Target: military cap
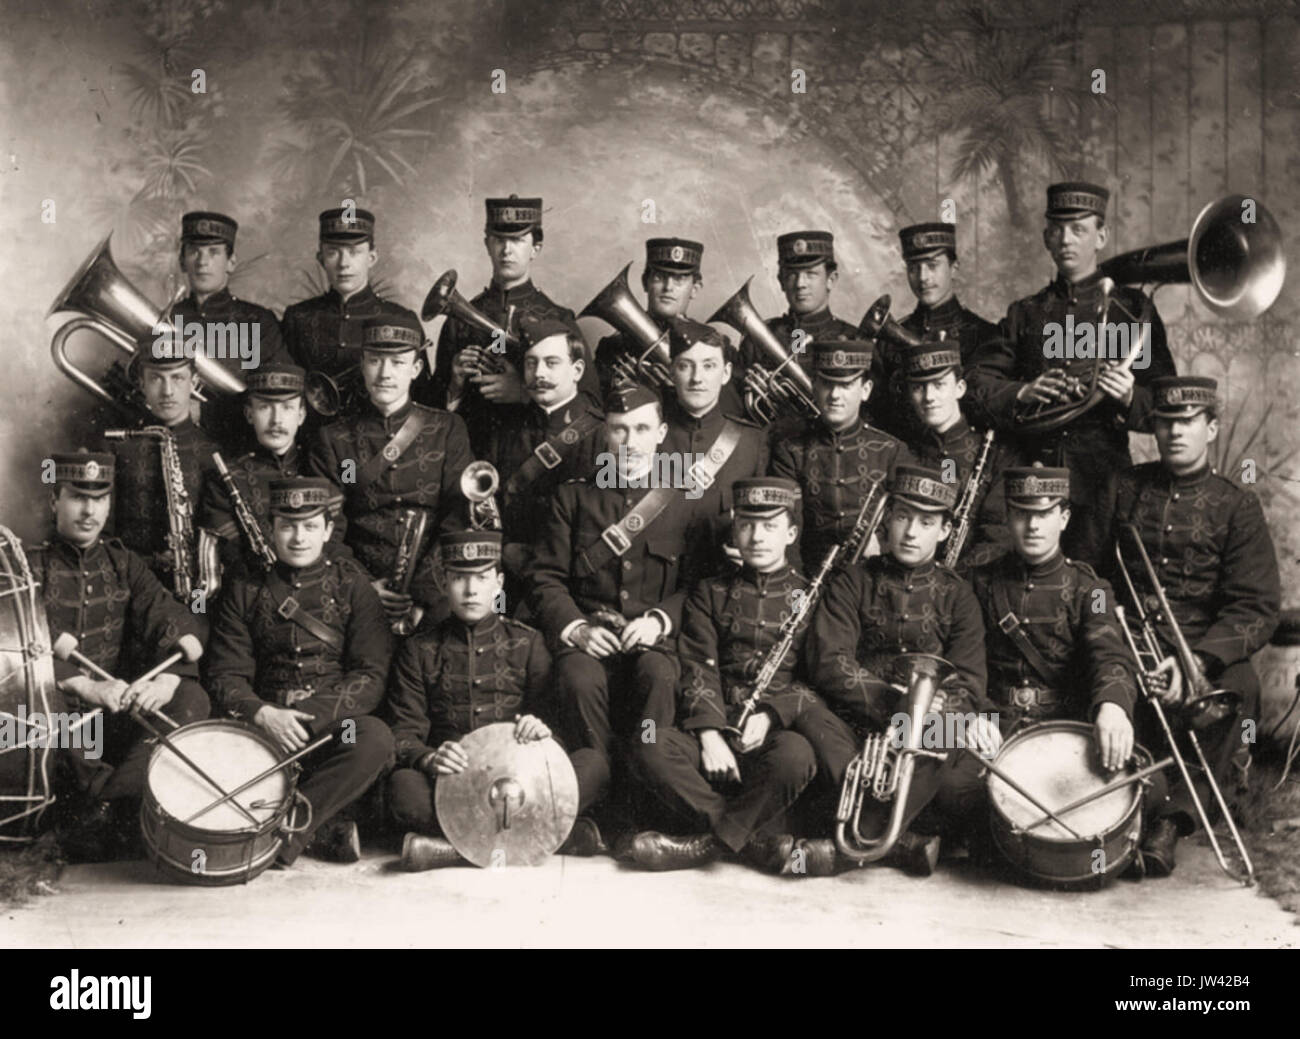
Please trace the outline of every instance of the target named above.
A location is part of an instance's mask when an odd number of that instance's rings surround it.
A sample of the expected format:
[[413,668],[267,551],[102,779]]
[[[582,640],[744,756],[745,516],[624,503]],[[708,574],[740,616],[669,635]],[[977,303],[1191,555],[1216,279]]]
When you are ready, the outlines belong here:
[[710,326],[678,314],[667,322],[669,335],[668,344],[670,357],[675,357],[702,342],[723,350],[725,360],[731,361],[731,345],[726,336]]
[[822,261],[834,262],[833,235],[830,231],[805,230],[780,235],[777,240],[779,266],[783,268],[800,268],[811,267]]
[[701,243],[679,238],[651,238],[646,241],[646,269],[657,269],[675,273],[699,272],[704,247]]
[[338,499],[336,488],[329,480],[324,478],[299,476],[268,481],[270,514],[298,518],[308,518],[336,506]]
[[1153,414],[1164,417],[1191,417],[1206,409],[1217,410],[1218,405],[1217,390],[1217,380],[1202,376],[1166,376],[1152,380],[1150,384],[1154,403]]
[[137,348],[134,360],[135,364],[156,369],[168,370],[184,365],[194,365],[194,356],[186,350],[184,339],[174,325],[159,323],[141,333],[136,340]]
[[247,395],[273,399],[287,399],[304,394],[305,374],[304,368],[291,364],[265,364],[245,375]]
[[908,382],[923,382],[938,379],[949,371],[955,369],[960,378],[962,362],[959,344],[955,343],[951,344],[942,340],[930,340],[917,347],[911,347],[906,350],[904,361],[905,376]]
[[234,219],[221,213],[205,211],[192,211],[182,215],[182,242],[205,244],[224,242],[234,247],[238,224]]
[[75,453],[57,453],[50,456],[54,464],[55,485],[65,483],[95,497],[102,497],[112,490],[115,471],[115,457],[110,453],[94,453],[83,450]]
[[1107,188],[1088,182],[1077,181],[1052,184],[1047,187],[1047,199],[1046,218],[1052,220],[1069,220],[1092,214],[1104,219],[1106,215],[1109,193]]
[[486,231],[490,233],[513,236],[520,236],[534,230],[541,231],[543,200],[539,197],[520,198],[516,193],[506,198],[485,198],[486,218]]
[[733,484],[733,510],[736,515],[767,517],[776,515],[783,510],[788,510],[795,516],[801,504],[801,490],[799,484],[791,479],[773,476],[736,479]]
[[534,317],[526,315],[520,319],[518,327],[519,335],[525,351],[530,349],[546,339],[556,336],[567,336],[573,331],[570,327],[558,319],[547,317]]
[[603,409],[607,415],[616,413],[625,414],[648,404],[662,404],[661,398],[655,391],[639,383],[623,381],[614,384],[604,398]]
[[837,382],[848,382],[866,373],[872,364],[874,348],[870,341],[861,340],[836,339],[832,340],[813,340],[812,367],[817,376]]
[[480,530],[467,530],[441,534],[439,541],[440,556],[444,568],[448,570],[475,572],[499,566],[502,554],[502,535],[500,531]]
[[399,353],[419,349],[425,341],[423,329],[416,318],[402,313],[397,313],[366,319],[362,325],[362,335],[360,345],[362,349],[390,353]]
[[899,231],[903,257],[905,261],[930,257],[949,250],[956,256],[956,224],[939,222],[930,222],[908,226]]
[[927,511],[945,511],[955,508],[958,494],[957,483],[945,482],[941,473],[937,470],[919,466],[897,465],[888,487],[891,496],[917,508]]
[[1008,467],[1002,475],[1008,503],[1022,509],[1033,511],[1046,511],[1063,502],[1068,507],[1070,487],[1070,475],[1067,467],[1044,467],[1040,462],[1031,467]]
[[320,241],[347,244],[369,239],[373,241],[375,222],[375,217],[371,211],[359,208],[349,210],[342,208],[334,208],[319,213]]

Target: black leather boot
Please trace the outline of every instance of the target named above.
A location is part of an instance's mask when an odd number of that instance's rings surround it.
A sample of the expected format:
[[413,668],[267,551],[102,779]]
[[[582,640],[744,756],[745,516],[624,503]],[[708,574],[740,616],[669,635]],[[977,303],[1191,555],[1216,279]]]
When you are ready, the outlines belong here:
[[440,837],[429,837],[409,831],[405,836],[403,843],[400,862],[401,868],[406,871],[415,872],[455,865],[462,865],[467,863],[449,842]]
[[1173,872],[1175,865],[1175,850],[1180,834],[1174,820],[1162,817],[1154,822],[1142,843],[1141,853],[1145,875],[1156,878],[1167,877]]
[[620,858],[642,869],[660,871],[694,868],[706,865],[718,859],[724,851],[724,846],[711,834],[676,837],[653,831],[644,831],[627,837],[620,846]]

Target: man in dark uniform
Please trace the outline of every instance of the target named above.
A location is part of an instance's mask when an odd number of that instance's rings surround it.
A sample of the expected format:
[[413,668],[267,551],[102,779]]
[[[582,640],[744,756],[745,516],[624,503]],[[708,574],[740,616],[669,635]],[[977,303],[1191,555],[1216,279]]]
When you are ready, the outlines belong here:
[[[796,483],[776,476],[736,480],[734,540],[744,562],[740,568],[730,567],[700,582],[686,601],[678,644],[683,669],[677,727],[660,730],[653,741],[634,741],[631,757],[653,796],[674,815],[699,829],[703,821],[708,831],[681,838],[650,830],[631,836],[620,849],[620,857],[641,868],[658,870],[703,866],[728,850],[771,872],[792,872],[795,839],[783,829],[783,814],[812,780],[817,766],[811,745],[788,726],[817,697],[796,675],[804,672],[801,652],[808,628],[806,615],[795,630],[795,640],[754,709],[744,708],[755,681],[809,583],[787,561],[787,549],[796,542],[800,491]],[[734,751],[723,735],[729,728],[738,732]]]
[[[281,339],[279,323],[270,309],[236,298],[228,289],[228,281],[236,266],[235,241],[238,223],[226,215],[213,212],[190,212],[183,215],[180,261],[190,292],[170,309],[171,321],[202,325],[210,361],[246,383],[250,374],[263,364],[280,364],[290,359]],[[238,395],[225,394],[208,387],[208,401],[201,406],[200,422],[225,452],[239,453],[247,447],[247,432]]]
[[[926,340],[942,340],[959,350],[963,368],[972,363],[978,342],[997,332],[997,326],[962,306],[955,294],[953,281],[958,263],[956,247],[956,226],[949,223],[924,223],[902,228],[899,235],[910,288],[917,300],[917,306],[901,323],[903,328]],[[896,344],[881,342],[881,368],[887,381],[873,401],[873,423],[906,440],[916,431],[915,416],[907,401],[907,387],[903,369],[904,349]],[[985,417],[969,413],[969,401],[963,401],[963,411],[984,425]]]
[[[315,258],[325,272],[330,288],[324,294],[293,304],[285,310],[282,326],[285,345],[293,361],[310,373],[320,373],[337,379],[356,365],[363,323],[372,318],[399,318],[419,329],[416,313],[376,294],[370,283],[371,272],[379,257],[375,245],[375,217],[369,210],[348,208],[329,209],[319,214],[319,247]],[[354,409],[365,404],[365,392],[357,375],[353,373],[342,379]],[[309,413],[306,433],[311,437],[322,420]]]
[[[440,333],[429,395],[417,398],[460,415],[466,423],[475,457],[488,457],[494,429],[516,421],[526,398],[523,386],[521,351],[517,343],[493,342],[493,336],[449,316]],[[531,268],[543,245],[542,198],[487,198],[484,244],[493,269],[491,284],[468,302],[513,337],[523,316],[560,320],[581,340],[574,312],[554,302],[531,283]],[[584,371],[579,389],[598,403],[599,385],[594,365],[584,344]]]
[[[906,443],[911,455],[923,466],[938,470],[957,487],[959,504],[967,491],[968,483],[981,458],[985,459],[975,500],[969,512],[969,531],[957,563],[961,571],[991,561],[1010,549],[1011,539],[1006,520],[1006,506],[1002,474],[1007,467],[1018,464],[1020,455],[1005,434],[999,437],[991,431],[978,431],[970,426],[960,407],[967,391],[957,344],[943,340],[927,342],[902,354],[897,358],[908,396],[907,403],[915,417],[914,431]],[[941,558],[946,558],[947,544],[941,551]]]
[[394,743],[388,727],[373,714],[382,701],[391,655],[389,626],[367,575],[351,560],[324,551],[333,526],[329,511],[335,490],[329,481],[305,476],[272,481],[269,493],[278,563],[270,571],[234,583],[221,600],[213,626],[206,676],[222,712],[262,728],[287,755],[328,733],[336,739],[302,759],[305,778],[297,789],[311,803],[311,826],[287,839],[276,861],[289,866],[310,843],[314,854],[338,861],[357,861],[360,851],[356,823],[334,817],[358,798],[392,765]]
[[195,617],[174,600],[139,556],[115,538],[100,536],[112,504],[114,456],[84,452],[52,455],[54,537],[26,554],[40,590],[52,640],[69,633],[77,640],[76,650],[113,676],[140,674],[180,648],[188,658],[146,683],[128,686],[125,681],[101,679],[69,661],[54,660],[57,687],[68,708],[83,714],[94,707],[104,708],[103,743],[91,757],[85,742],[66,749],[62,760],[78,807],[63,820],[60,839],[63,851],[76,860],[98,861],[131,849],[130,835],[138,833],[139,798],[144,789],[146,768],[152,745],[145,730],[132,718],[133,711],[160,712],[180,726],[207,718],[210,701],[194,677],[193,663],[202,651]]
[[[803,507],[799,552],[805,568],[812,573],[832,546],[847,539],[866,496],[876,482],[882,489],[898,463],[912,460],[905,446],[893,436],[864,422],[861,407],[871,393],[872,344],[856,340],[833,341],[825,340],[813,344],[813,389],[822,412],[820,419],[806,423],[800,432],[775,444],[771,462],[771,473],[798,481],[802,489]],[[868,546],[865,554],[876,554],[879,545]]]
[[[1148,613],[1155,613],[1154,594],[1129,525],[1135,525],[1201,673],[1212,688],[1232,690],[1241,696],[1240,706],[1216,722],[1210,716],[1195,720],[1201,745],[1221,787],[1227,784],[1234,763],[1244,772],[1250,761],[1245,725],[1258,717],[1260,684],[1249,657],[1268,643],[1279,621],[1280,579],[1274,546],[1256,493],[1212,471],[1209,446],[1218,436],[1217,382],[1209,377],[1166,377],[1152,382],[1154,429],[1161,460],[1136,466],[1120,475],[1104,512],[1110,519],[1110,544],[1117,544]],[[1162,806],[1142,848],[1147,874],[1164,876],[1173,869],[1176,840],[1195,830],[1197,821],[1187,789],[1175,783],[1173,796]],[[1187,694],[1188,676],[1182,676],[1166,689],[1167,702],[1173,704]],[[1204,805],[1213,807],[1207,786],[1198,780],[1197,789]],[[1157,625],[1166,646],[1174,645],[1164,622]],[[1151,725],[1149,745],[1161,742],[1161,734]],[[1113,583],[1124,587],[1112,563]]]
[[[816,688],[829,707],[817,702],[806,708],[792,726],[809,740],[817,754],[819,782],[826,794],[838,797],[850,761],[863,748],[859,733],[883,730],[905,706],[891,687],[891,671],[901,653],[938,654],[956,667],[956,678],[938,692],[930,713],[966,714],[987,711],[984,629],[979,605],[969,585],[935,560],[938,544],[948,536],[957,491],[938,471],[900,464],[891,478],[884,553],[833,574],[815,613],[805,648]],[[903,817],[903,833],[894,850],[894,860],[912,873],[929,876],[938,860],[939,837],[907,832],[922,810],[934,800],[938,817],[917,830],[959,833],[971,826],[983,792],[975,755],[948,746],[946,760],[917,758]],[[992,756],[1001,740],[996,725],[981,713],[963,733],[966,744]],[[830,840],[805,841],[809,873],[834,872],[838,858]],[[866,835],[882,831],[893,803],[869,800],[862,829]]]
[[429,531],[462,530],[468,523],[467,503],[460,493],[460,477],[471,458],[464,423],[459,416],[412,402],[411,385],[423,366],[418,352],[424,336],[416,318],[393,317],[371,318],[364,323],[357,353],[368,402],[359,413],[321,429],[309,458],[308,470],[337,484],[345,499],[340,523],[343,538],[363,568],[375,578],[373,584],[391,622],[406,616],[414,604],[441,612],[445,607],[430,536],[414,564],[408,595],[389,587],[402,538],[403,513],[420,508],[430,510]]
[[583,791],[601,791],[608,781],[615,738],[670,728],[674,717],[677,670],[674,645],[686,591],[701,569],[689,536],[696,511],[681,489],[653,478],[658,450],[668,433],[657,394],[640,384],[621,384],[606,399],[605,452],[592,479],[560,485],[528,569],[529,605],[555,658],[555,683],[566,747],[592,749],[596,754],[573,759]]
[[[540,631],[494,612],[493,603],[502,586],[502,536],[496,531],[473,530],[442,535],[439,548],[446,569],[451,614],[442,623],[407,640],[399,650],[391,677],[387,709],[396,742],[398,767],[388,778],[388,802],[393,819],[405,832],[401,863],[410,872],[463,861],[450,843],[440,837],[433,790],[439,776],[460,773],[473,765],[460,739],[480,727],[503,721],[515,721],[515,737],[521,742],[548,738],[555,708],[549,696],[551,660]],[[590,819],[581,815],[562,853],[594,854],[600,847],[598,830]],[[591,804],[600,791],[579,788],[579,813]],[[591,772],[581,768],[579,778],[588,779]],[[594,751],[578,750],[577,755],[592,755]]]
[[1102,366],[1096,385],[1104,395],[1101,402],[1056,431],[1021,438],[1026,460],[1070,468],[1073,521],[1066,532],[1065,549],[1070,556],[1097,565],[1106,548],[1096,540],[1097,525],[1091,511],[1105,494],[1108,480],[1131,465],[1128,432],[1150,432],[1152,379],[1176,373],[1162,323],[1152,301],[1138,289],[1116,286],[1108,293],[1097,259],[1109,236],[1105,218],[1109,192],[1102,186],[1074,182],[1049,185],[1043,242],[1057,267],[1058,277],[1039,293],[1011,304],[997,334],[981,343],[966,374],[973,402],[1001,432],[1014,436],[1019,432],[1017,417],[1024,407],[1076,400],[1068,373],[1091,374],[1093,360],[1071,360],[1064,355],[1064,337],[1087,327],[1111,343],[1114,329],[1103,337],[1102,324],[1144,329],[1145,346],[1130,371],[1117,365]]

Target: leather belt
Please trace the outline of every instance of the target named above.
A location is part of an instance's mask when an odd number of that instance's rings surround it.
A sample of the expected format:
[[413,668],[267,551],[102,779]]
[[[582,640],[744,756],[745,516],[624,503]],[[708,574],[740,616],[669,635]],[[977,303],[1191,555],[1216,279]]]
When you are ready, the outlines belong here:
[[1028,684],[1019,685],[1005,689],[1007,704],[1023,710],[1032,710],[1036,708],[1053,707],[1061,703],[1064,698],[1056,690],[1043,686]]

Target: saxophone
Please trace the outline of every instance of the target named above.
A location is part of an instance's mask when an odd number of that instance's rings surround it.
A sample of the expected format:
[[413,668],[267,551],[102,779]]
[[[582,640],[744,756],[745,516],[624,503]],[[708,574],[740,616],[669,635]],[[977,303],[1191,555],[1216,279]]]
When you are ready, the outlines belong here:
[[168,514],[169,531],[167,541],[172,561],[174,594],[180,600],[188,605],[194,588],[195,561],[192,504],[187,490],[174,436],[166,426],[151,425],[137,430],[117,429],[105,431],[104,438],[111,441],[145,437],[159,440],[162,470]]
[[256,517],[252,514],[224,460],[219,452],[213,452],[212,458],[229,498],[236,521],[245,537],[249,548],[261,561],[267,570],[274,566],[277,558]]
[[[395,591],[403,594],[407,593],[417,563],[421,555],[429,520],[429,510],[421,508],[405,508],[399,515],[399,537],[393,573],[387,585]],[[424,608],[418,604],[413,604],[405,615],[392,623],[392,633],[405,636],[413,633],[424,615]]]
[[995,437],[994,431],[990,429],[985,433],[982,449],[963,489],[961,498],[954,511],[954,528],[948,539],[943,560],[944,566],[955,568],[970,532],[980,489],[989,460]]

